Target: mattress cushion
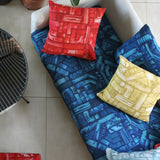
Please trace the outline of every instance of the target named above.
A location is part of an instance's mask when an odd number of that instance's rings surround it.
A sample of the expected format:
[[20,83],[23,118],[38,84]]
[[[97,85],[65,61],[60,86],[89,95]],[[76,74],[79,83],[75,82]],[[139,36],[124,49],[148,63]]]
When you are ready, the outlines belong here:
[[149,123],[141,121],[131,117],[110,105],[105,103],[98,98],[96,94],[104,88],[108,84],[116,70],[117,65],[114,59],[114,53],[121,44],[121,42],[115,33],[105,16],[103,16],[101,24],[99,30],[95,47],[95,51],[97,59],[94,61],[89,61],[73,57],[58,55],[51,55],[40,52],[45,42],[48,32],[48,28],[43,28],[45,29],[35,31],[32,35],[32,40],[41,59],[44,65],[50,74],[53,80],[55,85],[61,94],[71,114],[74,121],[75,121],[80,133],[90,152],[95,160],[106,160],[105,150],[108,147],[120,152],[131,151],[146,150],[152,148],[155,143],[160,142],[160,109],[157,103],[151,114]]

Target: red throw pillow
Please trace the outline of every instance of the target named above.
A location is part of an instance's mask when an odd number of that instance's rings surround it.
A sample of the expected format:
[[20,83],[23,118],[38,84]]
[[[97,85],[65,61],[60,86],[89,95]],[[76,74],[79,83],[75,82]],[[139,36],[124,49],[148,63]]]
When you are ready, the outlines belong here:
[[0,153],[0,160],[41,160],[40,154],[32,154],[34,153],[30,154],[24,153],[25,154],[17,153]]
[[154,149],[158,149],[156,148],[160,147],[160,144],[156,144],[154,147]]
[[91,61],[96,59],[95,51],[94,51],[96,40],[97,35],[100,23],[103,15],[105,11],[105,8],[75,8],[58,4],[54,3],[53,1],[49,1],[49,32],[44,46],[42,50],[42,52],[50,54],[59,55],[64,55],[73,56],[86,59]]

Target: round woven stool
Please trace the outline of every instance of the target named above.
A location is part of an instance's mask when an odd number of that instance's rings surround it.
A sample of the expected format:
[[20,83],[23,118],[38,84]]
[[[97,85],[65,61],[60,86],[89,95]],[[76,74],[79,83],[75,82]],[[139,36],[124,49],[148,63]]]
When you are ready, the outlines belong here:
[[[28,78],[28,66],[26,58],[24,53],[23,50],[18,43],[10,34],[5,31],[1,29],[0,30],[0,114],[12,107],[15,104],[21,99],[19,98],[23,98],[23,94],[25,90],[27,84]],[[24,101],[28,102],[26,99]]]

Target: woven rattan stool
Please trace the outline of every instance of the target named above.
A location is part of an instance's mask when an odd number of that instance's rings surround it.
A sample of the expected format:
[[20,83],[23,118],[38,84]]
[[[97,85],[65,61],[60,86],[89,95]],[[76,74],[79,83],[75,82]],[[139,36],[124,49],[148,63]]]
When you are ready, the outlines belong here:
[[24,92],[27,84],[28,78],[28,67],[26,58],[24,54],[23,50],[18,43],[10,34],[5,31],[1,29],[0,30],[0,114],[12,107],[15,104],[22,98]]

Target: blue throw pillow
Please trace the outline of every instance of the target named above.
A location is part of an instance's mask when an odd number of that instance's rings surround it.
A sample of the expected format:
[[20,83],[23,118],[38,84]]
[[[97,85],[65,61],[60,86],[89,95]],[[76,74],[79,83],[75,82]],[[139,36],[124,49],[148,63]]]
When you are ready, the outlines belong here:
[[144,25],[140,31],[133,37],[127,41],[121,46],[118,48],[115,54],[115,59],[118,64],[119,62],[119,56],[122,55],[126,58],[131,62],[149,71],[158,76],[160,76],[160,49],[156,42],[155,38],[154,38],[148,25]]
[[128,153],[119,153],[115,151],[110,148],[107,148],[106,152],[107,156],[106,154],[108,160],[143,160],[141,159],[146,160],[160,160],[160,148],[150,150],[146,151],[140,151]]

